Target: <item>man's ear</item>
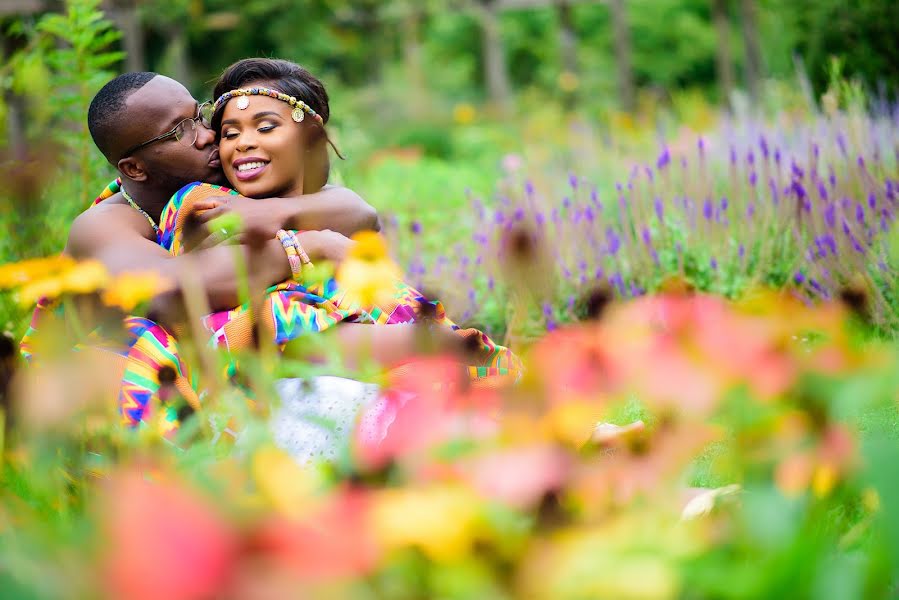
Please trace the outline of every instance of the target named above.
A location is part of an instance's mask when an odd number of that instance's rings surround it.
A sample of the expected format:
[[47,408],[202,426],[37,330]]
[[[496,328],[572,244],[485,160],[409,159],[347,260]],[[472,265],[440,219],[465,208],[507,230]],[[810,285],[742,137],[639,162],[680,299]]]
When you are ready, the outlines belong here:
[[147,178],[147,173],[142,162],[134,157],[128,156],[119,160],[116,166],[120,173],[129,179],[135,181],[145,181]]

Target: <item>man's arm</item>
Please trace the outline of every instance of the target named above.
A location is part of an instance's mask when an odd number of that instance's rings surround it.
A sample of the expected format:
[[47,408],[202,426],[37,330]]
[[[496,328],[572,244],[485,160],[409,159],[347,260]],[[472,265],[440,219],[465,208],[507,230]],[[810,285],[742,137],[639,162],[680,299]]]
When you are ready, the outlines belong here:
[[[65,252],[77,259],[95,259],[101,261],[112,274],[130,271],[152,271],[168,279],[178,287],[187,278],[205,290],[210,308],[215,311],[233,308],[239,304],[238,256],[242,256],[248,275],[249,289],[263,289],[286,279],[292,274],[285,252],[279,241],[273,238],[254,248],[242,245],[222,245],[177,256],[173,256],[153,241],[146,238],[141,233],[148,225],[135,210],[120,205],[95,207],[80,215],[73,223]],[[319,241],[323,236],[318,232],[309,232],[309,236],[301,235],[301,242],[311,257],[323,256]]]
[[352,190],[342,187],[327,185],[319,192],[305,195],[300,198],[285,199],[288,209],[286,224],[288,229],[301,230],[320,230],[329,229],[350,237],[355,233],[366,230],[380,231],[380,223],[377,211]]
[[290,198],[250,199],[240,196],[220,196],[197,201],[194,206],[201,222],[208,222],[224,214],[232,212],[240,216],[243,231],[250,239],[270,239],[280,229],[309,230],[332,230],[347,236],[363,230],[380,230],[380,222],[376,211],[357,194],[350,189],[327,185],[321,192]]

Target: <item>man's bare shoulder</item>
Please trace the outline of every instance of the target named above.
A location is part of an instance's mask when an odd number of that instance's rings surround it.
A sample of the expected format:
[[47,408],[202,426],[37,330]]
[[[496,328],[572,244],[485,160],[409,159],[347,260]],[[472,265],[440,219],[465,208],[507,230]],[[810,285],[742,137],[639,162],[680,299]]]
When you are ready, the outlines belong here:
[[67,245],[67,251],[77,257],[92,254],[94,249],[106,241],[114,239],[119,240],[126,238],[141,238],[149,240],[155,239],[155,232],[143,216],[126,203],[118,201],[113,197],[89,208],[75,218],[70,229]]

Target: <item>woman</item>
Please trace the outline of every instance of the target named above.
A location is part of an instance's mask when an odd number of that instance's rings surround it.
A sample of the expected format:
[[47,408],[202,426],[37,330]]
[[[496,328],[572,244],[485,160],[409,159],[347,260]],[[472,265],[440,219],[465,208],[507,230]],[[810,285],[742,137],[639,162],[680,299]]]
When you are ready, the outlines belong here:
[[[303,195],[320,190],[327,182],[330,164],[328,150],[330,143],[325,127],[329,117],[328,97],[323,84],[306,70],[286,60],[245,59],[227,68],[215,87],[215,110],[212,124],[220,139],[219,151],[225,174],[237,192],[249,198],[294,197],[301,203]],[[428,320],[435,329],[453,333],[455,339],[465,339],[476,358],[466,367],[471,380],[478,385],[495,385],[514,380],[520,371],[520,362],[510,351],[475,329],[461,329],[447,318],[440,303],[431,301],[400,281],[384,282],[395,290],[392,298],[375,306],[360,306],[331,280],[321,283],[308,282],[297,258],[304,252],[290,232],[272,232],[280,236],[294,265],[294,277],[270,290],[259,315],[280,345],[309,333],[323,331],[341,323],[341,327],[379,326]],[[221,188],[198,183],[181,190],[162,214],[163,245],[176,254],[183,250],[183,227],[194,207],[210,208],[206,199],[221,194]],[[245,306],[211,315],[204,320],[217,345],[233,349],[243,348],[252,340],[250,314]],[[354,400],[349,403],[359,405],[367,400]]]

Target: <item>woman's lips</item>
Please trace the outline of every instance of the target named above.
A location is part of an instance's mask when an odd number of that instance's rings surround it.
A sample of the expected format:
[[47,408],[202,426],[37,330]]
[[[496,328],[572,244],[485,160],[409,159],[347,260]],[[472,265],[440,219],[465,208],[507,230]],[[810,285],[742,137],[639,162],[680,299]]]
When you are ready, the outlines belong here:
[[234,173],[236,178],[240,181],[246,181],[251,180],[257,177],[265,170],[269,163],[257,163],[258,166],[254,165],[253,167],[242,170],[238,168],[235,168]]

